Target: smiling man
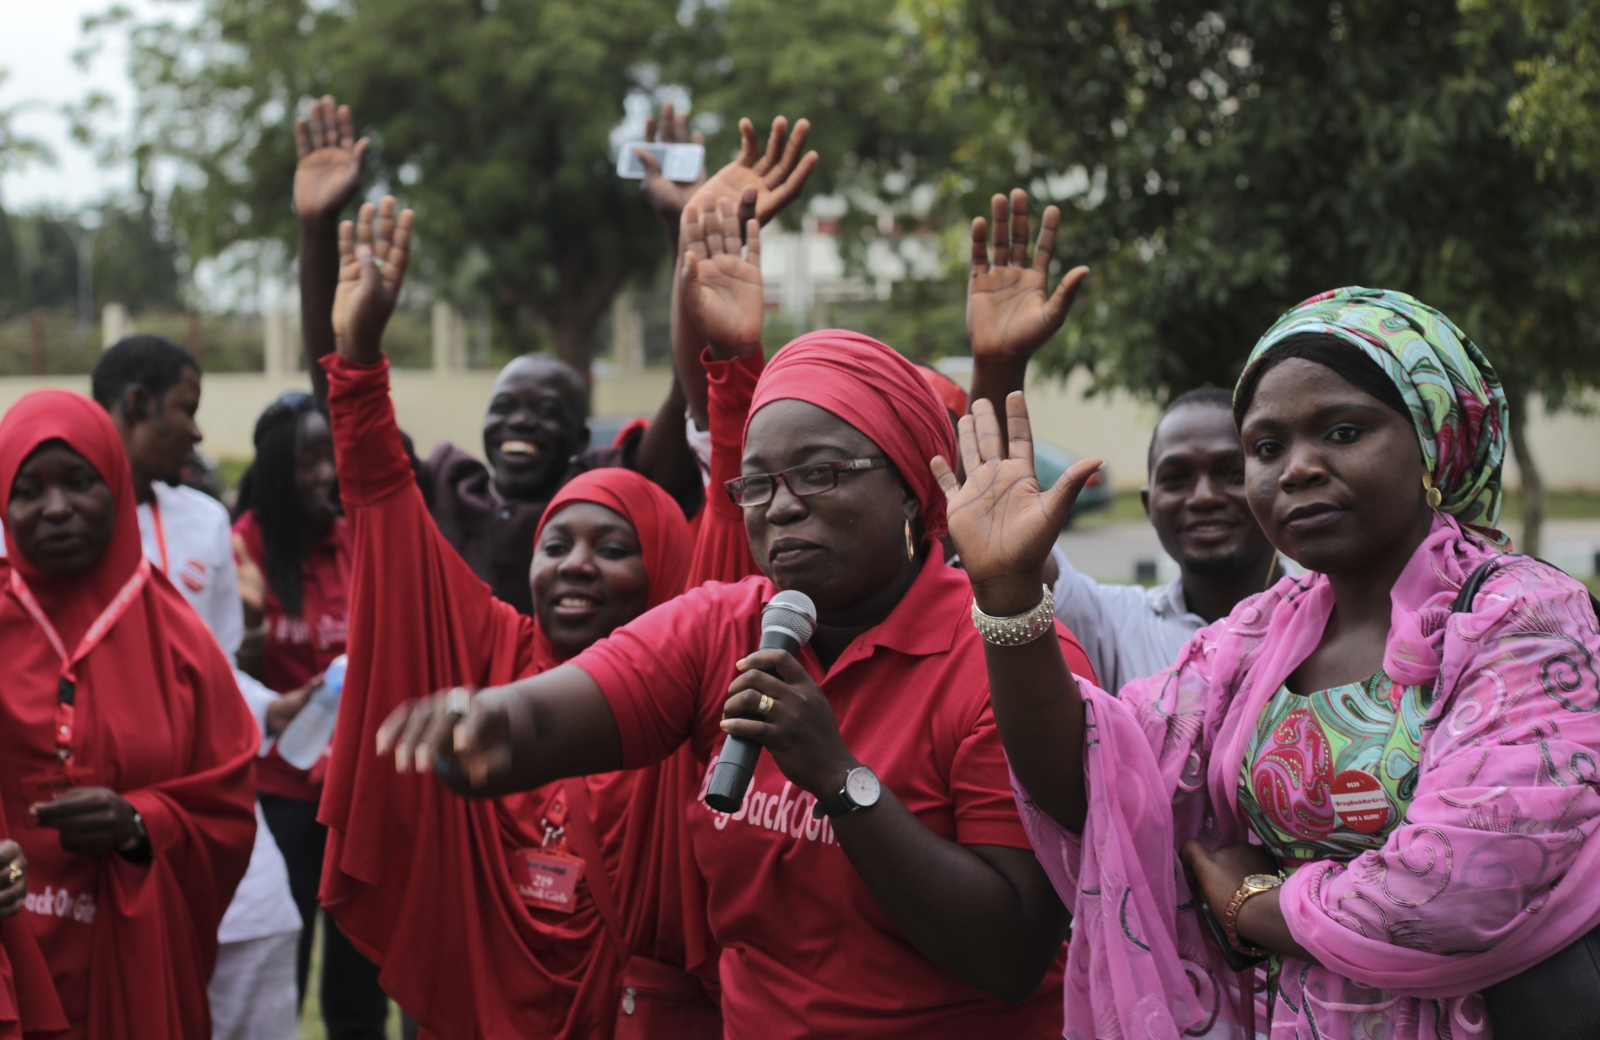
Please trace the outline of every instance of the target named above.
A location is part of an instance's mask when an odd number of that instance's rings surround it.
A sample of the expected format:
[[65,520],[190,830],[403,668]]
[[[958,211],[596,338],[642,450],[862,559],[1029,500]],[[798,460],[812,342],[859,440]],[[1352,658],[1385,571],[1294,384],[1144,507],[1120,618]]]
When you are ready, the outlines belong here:
[[623,445],[589,450],[588,389],[574,368],[547,355],[524,355],[505,365],[493,385],[482,428],[485,463],[453,444],[441,443],[421,466],[419,477],[430,510],[445,537],[476,573],[491,585],[496,597],[531,615],[533,606],[529,578],[534,536],[546,504],[566,482],[587,469],[631,464],[643,433],[633,429]]
[[1244,458],[1231,413],[1231,393],[1218,387],[1203,387],[1178,396],[1163,413],[1152,436],[1148,454],[1148,484],[1140,491],[1144,507],[1164,550],[1179,564],[1179,577],[1157,588],[1099,583],[1074,569],[1059,544],[1051,551],[1059,572],[1052,588],[1058,618],[1080,638],[1106,690],[1116,691],[1126,683],[1169,667],[1192,634],[1230,611],[1240,600],[1265,588],[1275,553],[1248,508],[1243,480]]

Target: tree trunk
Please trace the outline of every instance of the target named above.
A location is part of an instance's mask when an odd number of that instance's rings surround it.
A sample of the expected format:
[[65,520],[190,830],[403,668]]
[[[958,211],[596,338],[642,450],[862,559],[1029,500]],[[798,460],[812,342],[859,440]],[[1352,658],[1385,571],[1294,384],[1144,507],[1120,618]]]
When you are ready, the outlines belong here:
[[1526,433],[1529,401],[1526,391],[1506,386],[1509,409],[1509,433],[1512,449],[1518,464],[1521,480],[1521,517],[1523,524],[1523,533],[1517,548],[1521,553],[1536,556],[1541,553],[1542,527],[1545,518],[1546,498],[1544,483]]
[[587,313],[581,308],[563,308],[552,325],[557,357],[577,370],[587,382],[591,380],[591,365],[594,343],[599,321],[599,315]]

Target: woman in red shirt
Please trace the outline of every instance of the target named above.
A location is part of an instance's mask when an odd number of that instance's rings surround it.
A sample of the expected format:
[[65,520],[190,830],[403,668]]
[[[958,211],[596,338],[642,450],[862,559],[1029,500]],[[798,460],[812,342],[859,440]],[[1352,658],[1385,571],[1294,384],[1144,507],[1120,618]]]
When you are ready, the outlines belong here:
[[[761,375],[744,432],[743,475],[726,488],[742,508],[750,549],[767,575],[698,588],[623,627],[558,669],[477,695],[462,715],[445,697],[401,709],[386,730],[401,770],[442,762],[441,778],[457,792],[480,797],[536,787],[563,776],[649,765],[687,743],[704,762],[729,732],[765,745],[745,802],[735,814],[715,813],[698,801],[686,807],[694,856],[706,883],[711,930],[722,949],[720,971],[727,1036],[789,1038],[817,1036],[969,1038],[974,1035],[1059,1037],[1060,953],[1067,923],[1021,827],[987,697],[983,644],[968,616],[972,596],[963,574],[943,564],[944,504],[926,460],[955,450],[948,414],[910,363],[883,344],[849,332],[825,331],[802,337],[778,353]],[[750,257],[740,258],[738,227],[731,218],[716,242],[724,308],[708,304],[697,320],[706,337],[741,355],[760,339],[759,227],[749,224]],[[758,651],[762,608],[780,588],[805,592],[818,608],[818,631],[797,659],[776,651]],[[1093,674],[1075,639],[1058,629],[1063,649],[1083,675]],[[688,292],[707,261],[695,259]]]
[[[8,961],[27,978],[30,946],[42,952],[49,973],[18,988],[22,1029],[99,1040],[154,1036],[201,1040],[211,1036],[206,986],[216,959],[218,925],[249,860],[255,839],[250,768],[258,740],[255,724],[217,642],[180,593],[143,559],[132,480],[122,443],[104,409],[85,397],[60,391],[39,391],[23,397],[0,422],[0,487],[6,488],[6,561],[0,564],[0,657],[7,665],[0,692],[0,812],[27,859],[27,891],[22,914],[0,923]],[[13,943],[16,923],[24,921],[33,942]]]
[[[274,740],[302,708],[328,664],[345,652],[351,560],[349,529],[338,507],[330,425],[310,394],[290,391],[262,412],[254,433],[256,459],[242,482],[234,540],[245,574],[259,573],[260,582],[241,581],[242,594],[251,583],[260,588],[259,596],[246,595],[247,635],[239,653],[240,665],[281,696],[268,710],[266,736],[271,743],[257,762],[257,786],[264,816],[285,859],[292,895],[304,921],[297,962],[297,989],[302,1003],[307,985],[327,830],[316,818],[328,759],[326,754],[308,770],[295,767],[280,756]],[[333,1037],[381,1035],[388,1013],[388,1001],[377,981],[377,969],[325,918],[321,988],[323,1016]]]
[[[673,1020],[649,1019],[652,1040],[721,1037],[715,1004],[688,966],[714,981],[716,962],[703,926],[685,925],[679,903],[693,895],[692,864],[677,839],[682,829],[657,806],[679,807],[693,795],[700,774],[661,767],[568,780],[495,801],[465,802],[432,784],[401,776],[374,750],[377,727],[398,704],[442,686],[501,684],[556,667],[614,629],[682,592],[689,562],[689,534],[679,505],[645,477],[621,468],[596,469],[572,479],[550,502],[537,530],[530,578],[534,619],[497,600],[442,535],[423,501],[401,441],[389,393],[388,371],[373,335],[363,352],[341,331],[338,355],[325,359],[342,495],[350,516],[354,546],[349,667],[323,811],[331,829],[323,901],[349,935],[383,965],[382,984],[431,1037],[461,1040],[483,1037],[610,1038],[617,1020],[643,1017],[645,989],[666,988]],[[404,274],[404,243],[384,252],[386,280],[362,286],[348,236],[335,327],[347,331],[355,315],[375,314],[380,330]],[[581,880],[566,885],[573,856],[584,861]]]

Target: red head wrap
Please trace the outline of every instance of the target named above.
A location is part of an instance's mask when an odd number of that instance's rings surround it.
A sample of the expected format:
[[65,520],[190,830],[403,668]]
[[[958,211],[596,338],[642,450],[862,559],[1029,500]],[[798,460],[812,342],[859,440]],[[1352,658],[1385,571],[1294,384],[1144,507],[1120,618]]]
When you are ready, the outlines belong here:
[[627,469],[612,467],[586,471],[565,484],[545,508],[535,534],[535,544],[546,524],[566,506],[580,501],[598,504],[621,515],[636,531],[648,580],[647,610],[679,595],[685,590],[691,546],[687,524],[681,508],[664,490],[644,476]]
[[20,468],[40,445],[59,439],[95,467],[113,494],[115,514],[113,536],[103,556],[86,574],[68,579],[54,578],[39,570],[20,553],[9,525],[4,537],[10,564],[18,570],[61,635],[72,646],[127,583],[142,556],[134,490],[126,453],[107,411],[88,397],[61,390],[38,390],[25,395],[8,410],[0,424],[0,487],[7,502]]
[[[647,610],[684,593],[688,575],[692,544],[681,508],[660,487],[638,473],[615,466],[586,471],[565,484],[544,509],[534,537],[535,546],[546,525],[565,507],[581,501],[597,504],[618,513],[635,528],[648,581]],[[540,626],[535,627],[534,662],[541,671],[552,667],[566,660],[553,647]]]
[[846,422],[874,441],[894,463],[903,479],[920,502],[924,538],[941,539],[947,530],[945,497],[932,476],[929,463],[936,454],[953,460],[957,447],[946,407],[934,394],[916,366],[888,346],[869,337],[845,330],[822,330],[799,337],[784,348],[767,365],[754,392],[749,416],[775,400],[794,399],[816,405]]

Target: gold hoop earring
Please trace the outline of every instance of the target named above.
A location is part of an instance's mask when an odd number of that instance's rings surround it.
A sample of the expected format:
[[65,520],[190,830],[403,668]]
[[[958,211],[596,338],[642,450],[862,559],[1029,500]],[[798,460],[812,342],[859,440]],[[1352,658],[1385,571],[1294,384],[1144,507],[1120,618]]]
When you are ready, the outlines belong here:
[[1426,490],[1425,495],[1426,502],[1429,508],[1437,512],[1442,502],[1443,497],[1442,493],[1432,482],[1431,475],[1425,472],[1422,479],[1423,485]]
[[916,557],[916,548],[911,524],[908,517],[905,522],[905,532],[906,548],[908,559],[914,560]]

